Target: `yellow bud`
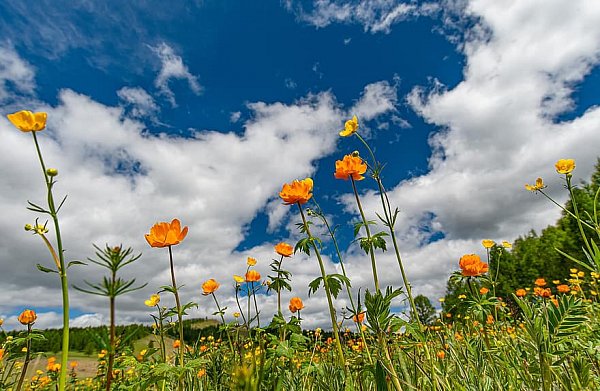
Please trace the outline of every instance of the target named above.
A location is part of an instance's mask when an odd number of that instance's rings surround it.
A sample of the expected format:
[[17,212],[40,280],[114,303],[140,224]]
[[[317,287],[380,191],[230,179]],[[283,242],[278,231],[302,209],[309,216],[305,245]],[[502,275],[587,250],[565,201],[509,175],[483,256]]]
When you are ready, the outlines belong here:
[[54,168],[49,168],[46,170],[46,174],[50,177],[54,177],[58,175],[58,170]]
[[30,224],[25,224],[24,228],[26,231],[30,231],[33,230],[34,227]]

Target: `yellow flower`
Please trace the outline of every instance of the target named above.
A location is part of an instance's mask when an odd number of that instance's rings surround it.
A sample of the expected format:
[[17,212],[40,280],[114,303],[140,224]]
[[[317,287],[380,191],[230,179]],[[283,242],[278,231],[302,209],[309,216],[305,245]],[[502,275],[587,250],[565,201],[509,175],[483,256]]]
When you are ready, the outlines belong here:
[[295,203],[304,204],[312,197],[313,184],[313,180],[310,178],[306,178],[303,180],[295,180],[291,183],[287,183],[283,185],[282,189],[279,195],[282,199],[286,205],[297,204]]
[[242,315],[238,312],[234,312],[233,314],[234,318],[238,318]]
[[43,130],[46,127],[47,113],[43,112],[38,112],[34,113],[30,111],[23,110],[12,114],[8,114],[7,117],[12,124],[20,130],[24,132],[39,131]]
[[217,281],[213,279],[209,279],[202,284],[203,294],[204,295],[208,295],[214,293],[220,286],[220,285]]
[[29,325],[33,324],[36,320],[37,319],[37,315],[34,310],[26,309],[18,316],[18,320],[21,324],[25,325]]
[[531,185],[527,184],[525,186],[526,190],[534,192],[544,189],[546,186],[543,182],[542,178],[538,177],[536,180],[536,181],[535,185]]
[[244,277],[238,275],[234,275],[233,277],[236,282],[237,283],[241,283],[245,281]]
[[465,299],[467,296],[464,294],[460,294],[459,296],[458,294],[458,299]]
[[250,266],[255,266],[257,262],[257,260],[255,258],[249,257],[247,259],[247,265]]
[[502,244],[503,247],[506,248],[512,248],[512,244],[511,243],[507,241],[503,241]]
[[151,247],[165,247],[179,244],[186,236],[188,232],[188,228],[187,226],[182,229],[179,219],[173,219],[171,223],[165,222],[161,222],[157,223],[151,228],[150,233],[144,236]]
[[157,305],[160,301],[160,297],[158,294],[154,294],[152,295],[151,295],[150,299],[144,301],[144,304],[149,307],[153,307]]
[[356,115],[354,115],[352,119],[345,122],[345,126],[344,130],[340,131],[339,134],[340,136],[345,137],[350,136],[355,133],[358,129],[358,120]]
[[556,170],[559,174],[570,174],[575,168],[575,160],[573,159],[561,159],[556,162],[555,166]]
[[483,247],[487,249],[492,248],[495,244],[496,243],[492,240],[488,239],[484,239],[482,242]]

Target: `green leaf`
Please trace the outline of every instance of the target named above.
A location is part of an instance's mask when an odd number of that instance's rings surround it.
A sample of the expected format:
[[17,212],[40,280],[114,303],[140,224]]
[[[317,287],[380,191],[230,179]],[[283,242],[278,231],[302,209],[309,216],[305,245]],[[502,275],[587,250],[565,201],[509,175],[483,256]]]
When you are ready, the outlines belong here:
[[37,269],[45,273],[59,273],[56,270],[45,267],[38,263],[39,264],[36,264]]
[[316,292],[318,289],[323,279],[322,277],[318,277],[309,283],[309,294],[308,292],[309,298],[311,294]]
[[87,264],[81,261],[75,260],[76,261],[72,261],[68,263],[67,268],[67,269],[73,265],[87,265]]

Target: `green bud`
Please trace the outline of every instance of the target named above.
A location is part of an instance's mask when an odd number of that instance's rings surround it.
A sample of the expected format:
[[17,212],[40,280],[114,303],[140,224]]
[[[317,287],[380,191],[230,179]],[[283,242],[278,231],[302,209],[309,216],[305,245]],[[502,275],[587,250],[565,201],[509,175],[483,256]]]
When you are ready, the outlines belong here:
[[359,156],[359,151],[356,150],[352,152],[351,156],[354,157],[359,157],[360,155]]
[[24,228],[26,231],[30,231],[33,230],[33,226],[30,224],[25,224]]
[[58,175],[58,170],[54,168],[49,168],[46,170],[46,174],[51,177],[54,177]]

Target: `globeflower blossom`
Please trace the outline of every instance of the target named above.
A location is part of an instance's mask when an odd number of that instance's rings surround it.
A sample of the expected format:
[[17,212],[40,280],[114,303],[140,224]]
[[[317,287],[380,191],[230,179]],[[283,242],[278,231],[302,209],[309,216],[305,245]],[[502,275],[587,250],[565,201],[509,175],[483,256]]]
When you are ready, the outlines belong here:
[[302,310],[304,307],[304,305],[302,301],[299,297],[293,297],[290,299],[289,308],[290,312],[295,313],[298,311]]
[[144,236],[151,247],[166,247],[179,244],[186,236],[188,232],[188,228],[187,226],[182,229],[179,219],[173,219],[171,223],[165,222],[161,222],[157,223],[150,229],[150,233]]
[[345,126],[343,130],[339,132],[339,136],[346,137],[350,136],[355,133],[358,129],[358,120],[356,115],[354,115],[352,119],[348,120],[345,122]]
[[556,162],[555,166],[556,170],[559,174],[570,174],[575,168],[575,160],[573,159],[561,159]]
[[284,257],[290,257],[293,253],[293,247],[287,243],[281,242],[274,246],[275,252],[280,255]]
[[492,248],[495,244],[496,243],[492,240],[488,239],[484,239],[482,242],[483,247],[487,249]]
[[250,266],[255,266],[257,262],[257,260],[255,258],[249,257],[247,259],[247,265]]
[[520,288],[518,289],[517,289],[515,293],[517,297],[522,297],[526,296],[527,292],[525,289],[521,288]]
[[488,263],[482,262],[479,256],[475,254],[467,254],[460,258],[459,264],[463,276],[473,277],[481,275],[488,272]]
[[43,112],[38,112],[34,113],[30,111],[23,110],[12,114],[8,114],[7,117],[12,124],[20,130],[24,132],[31,132],[40,131],[44,129],[46,125],[47,113]]
[[363,174],[367,171],[367,166],[359,156],[345,155],[343,159],[335,161],[336,170],[334,174],[335,178],[338,179],[348,180],[351,176],[355,180],[363,180],[364,178]]
[[355,323],[363,323],[364,321],[365,316],[366,312],[364,311],[359,313],[358,314],[353,316],[352,319]]
[[306,178],[302,180],[295,180],[291,183],[287,183],[283,185],[282,189],[279,195],[286,205],[297,204],[295,203],[304,204],[312,197],[313,184],[313,180],[310,178]]
[[152,295],[151,295],[150,299],[144,301],[144,304],[149,307],[153,307],[157,305],[160,301],[160,297],[158,294],[154,294]]
[[220,284],[214,279],[209,279],[202,284],[203,295],[208,295],[214,293],[220,286]]
[[260,281],[261,277],[260,273],[258,271],[254,270],[249,270],[245,275],[245,281],[248,282],[255,282]]
[[535,185],[531,185],[527,184],[525,186],[526,190],[533,192],[535,192],[543,189],[547,186],[543,183],[543,181],[541,177],[538,177],[536,180]]
[[36,321],[37,317],[37,316],[36,312],[30,309],[26,309],[18,316],[18,320],[21,324],[25,325],[29,325],[34,323]]

